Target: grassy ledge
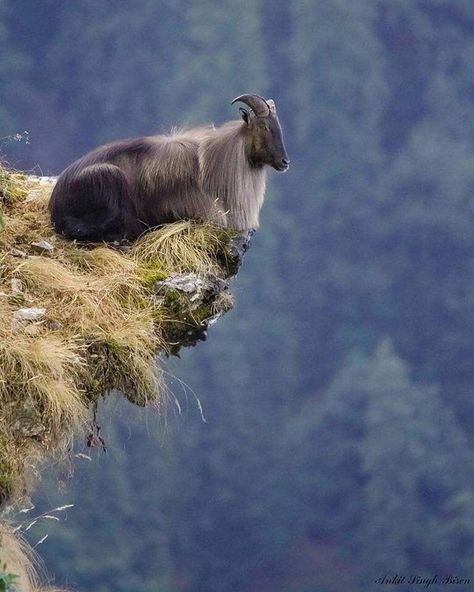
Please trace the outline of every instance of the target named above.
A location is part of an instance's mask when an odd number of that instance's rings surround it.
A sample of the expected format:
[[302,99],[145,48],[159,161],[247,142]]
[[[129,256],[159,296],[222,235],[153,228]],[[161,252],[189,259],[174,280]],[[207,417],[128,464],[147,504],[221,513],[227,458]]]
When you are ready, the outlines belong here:
[[237,268],[230,246],[232,235],[229,231],[185,221],[166,226],[145,235],[133,245],[77,244],[55,234],[50,226],[47,205],[54,179],[28,177],[0,167],[0,507],[28,492],[28,471],[34,474],[39,463],[48,453],[64,449],[75,431],[88,423],[91,405],[112,389],[119,389],[131,401],[139,405],[161,405],[162,376],[155,359],[157,352],[176,353],[181,346],[193,344],[201,339],[209,321],[233,307],[226,280]]

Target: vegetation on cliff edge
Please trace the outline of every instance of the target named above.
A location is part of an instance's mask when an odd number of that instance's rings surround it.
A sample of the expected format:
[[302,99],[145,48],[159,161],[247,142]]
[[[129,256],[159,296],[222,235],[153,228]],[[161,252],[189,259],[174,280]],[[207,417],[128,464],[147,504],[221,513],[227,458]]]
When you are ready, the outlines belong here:
[[205,297],[195,307],[193,294],[171,289],[162,295],[156,286],[173,275],[189,273],[224,280],[230,273],[229,231],[185,221],[163,227],[145,235],[133,245],[79,244],[56,235],[49,223],[47,204],[54,180],[33,178],[0,168],[0,192],[3,214],[3,229],[0,233],[0,504],[27,491],[25,469],[36,466],[45,453],[66,447],[75,430],[87,424],[93,404],[111,389],[121,390],[132,403],[161,405],[163,390],[162,374],[155,361],[156,352],[175,353],[194,332],[203,331],[205,320],[232,307],[231,298],[227,292]]

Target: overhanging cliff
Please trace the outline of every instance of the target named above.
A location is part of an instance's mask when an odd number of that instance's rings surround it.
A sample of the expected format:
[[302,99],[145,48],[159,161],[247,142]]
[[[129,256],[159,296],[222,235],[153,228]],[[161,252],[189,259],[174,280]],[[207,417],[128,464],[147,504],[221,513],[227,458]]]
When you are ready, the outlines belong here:
[[50,226],[47,205],[54,179],[27,176],[0,169],[0,198],[2,217],[0,228],[0,507],[28,493],[28,467],[36,467],[49,454],[65,448],[74,433],[90,424],[92,410],[98,400],[112,390],[119,390],[136,405],[160,405],[163,381],[157,354],[177,354],[180,348],[205,339],[208,326],[233,307],[228,281],[237,271],[245,245],[226,230],[185,221],[169,225],[148,233],[133,244],[78,244],[56,235]]

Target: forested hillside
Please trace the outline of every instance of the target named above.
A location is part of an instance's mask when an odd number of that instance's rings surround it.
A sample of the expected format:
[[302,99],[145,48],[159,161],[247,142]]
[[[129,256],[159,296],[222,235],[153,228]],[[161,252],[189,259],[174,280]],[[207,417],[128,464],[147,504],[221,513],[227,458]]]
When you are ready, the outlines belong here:
[[[136,0],[132,3],[89,0],[0,0],[0,132],[2,153],[13,165],[53,174],[81,153],[109,139],[160,132],[178,124],[226,120],[237,115],[229,101],[245,91],[275,98],[292,164],[287,175],[271,174],[261,228],[235,282],[236,309],[210,332],[209,341],[169,364],[170,401],[167,418],[137,417],[130,407],[116,407],[116,420],[104,426],[109,454],[79,461],[73,479],[58,496],[54,477],[35,502],[44,510],[56,503],[76,503],[66,520],[48,527],[49,538],[40,548],[58,582],[89,592],[366,592],[382,589],[375,581],[387,574],[454,575],[474,581],[474,23],[474,4],[469,0],[344,0],[232,1]],[[29,131],[29,143],[8,137]],[[32,541],[41,538],[43,531],[31,529]],[[414,589],[401,583],[400,592]]]

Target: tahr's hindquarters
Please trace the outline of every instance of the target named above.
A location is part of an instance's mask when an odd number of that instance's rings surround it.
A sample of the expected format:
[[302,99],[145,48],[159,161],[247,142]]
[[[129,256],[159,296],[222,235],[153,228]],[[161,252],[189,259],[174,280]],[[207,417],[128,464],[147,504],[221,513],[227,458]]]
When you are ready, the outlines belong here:
[[68,238],[86,241],[112,241],[127,237],[133,238],[139,235],[141,231],[130,196],[131,188],[124,172],[116,165],[105,163],[101,163],[88,166],[78,171],[65,171],[58,181],[51,196],[50,207],[52,223],[56,231]]

